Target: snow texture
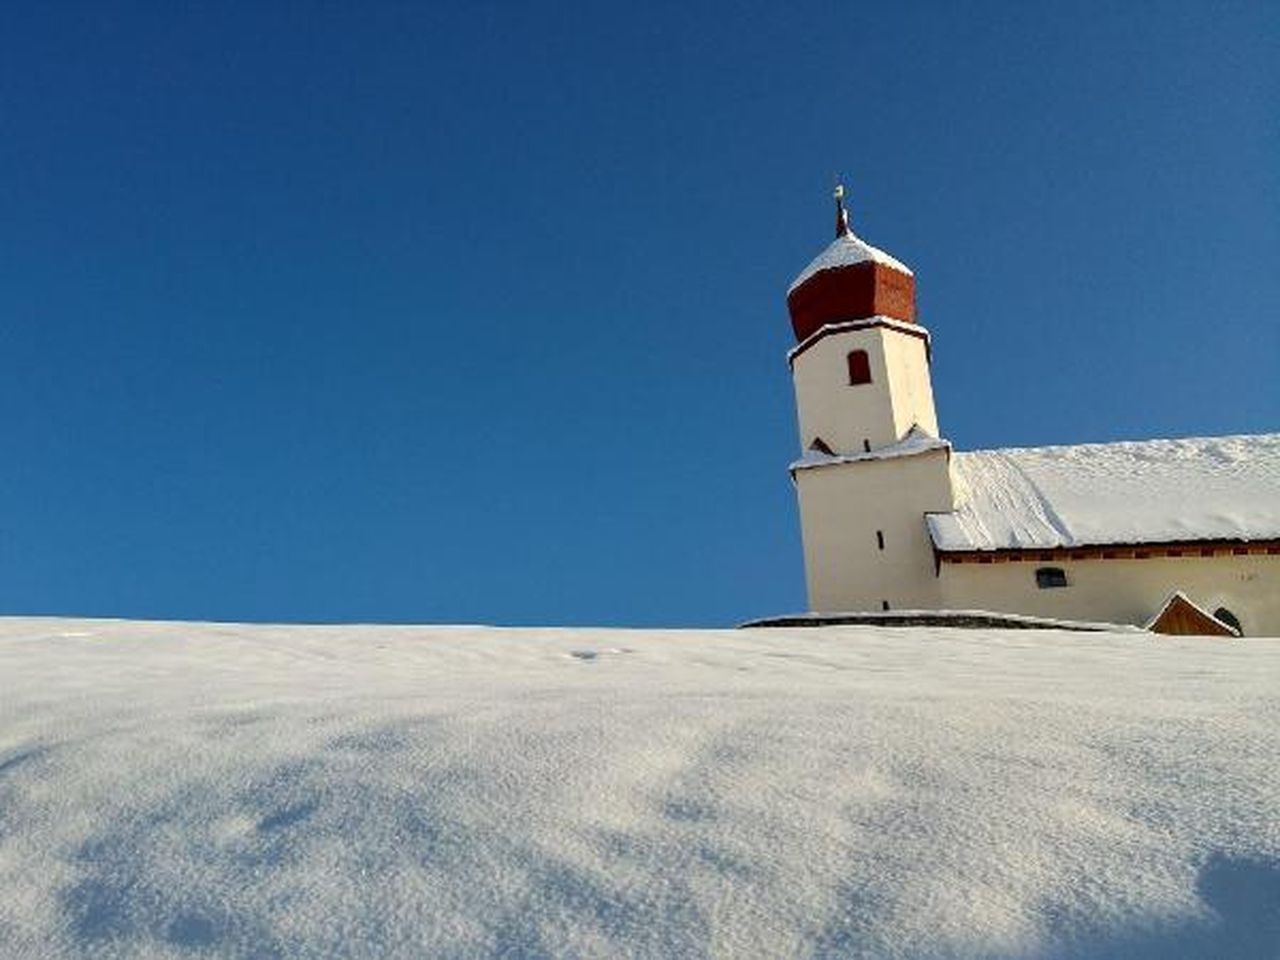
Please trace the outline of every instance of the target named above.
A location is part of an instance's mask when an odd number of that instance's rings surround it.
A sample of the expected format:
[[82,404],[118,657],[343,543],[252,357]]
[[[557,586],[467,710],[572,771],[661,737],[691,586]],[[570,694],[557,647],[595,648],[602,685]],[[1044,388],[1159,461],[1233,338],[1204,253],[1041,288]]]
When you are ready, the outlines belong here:
[[533,629],[193,625],[96,621],[0,620],[0,954],[7,958],[132,957],[840,957],[1251,958],[1280,956],[1280,640],[1229,641],[1116,634],[855,627],[708,632]]
[[913,273],[907,266],[883,251],[865,242],[851,232],[838,237],[803,270],[788,288],[788,295],[817,273],[824,270],[853,265],[864,262],[877,262],[888,266],[908,275]]
[[1280,538],[1280,434],[1253,435],[1006,449],[954,453],[952,463],[958,509],[928,516],[932,542],[942,551],[1042,548],[1206,540],[1263,540]]

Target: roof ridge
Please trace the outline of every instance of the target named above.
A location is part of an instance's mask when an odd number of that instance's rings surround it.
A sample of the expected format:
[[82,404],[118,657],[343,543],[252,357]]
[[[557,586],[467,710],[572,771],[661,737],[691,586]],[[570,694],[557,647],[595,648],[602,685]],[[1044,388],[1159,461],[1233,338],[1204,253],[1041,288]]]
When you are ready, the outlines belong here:
[[957,455],[978,454],[997,454],[1024,451],[1034,451],[1064,449],[1076,449],[1086,447],[1106,447],[1137,446],[1164,443],[1187,443],[1238,440],[1263,439],[1280,443],[1280,432],[1264,432],[1260,433],[1249,433],[1160,437],[1098,441],[1084,441],[1069,443],[1058,443],[981,448],[970,450],[956,450]]

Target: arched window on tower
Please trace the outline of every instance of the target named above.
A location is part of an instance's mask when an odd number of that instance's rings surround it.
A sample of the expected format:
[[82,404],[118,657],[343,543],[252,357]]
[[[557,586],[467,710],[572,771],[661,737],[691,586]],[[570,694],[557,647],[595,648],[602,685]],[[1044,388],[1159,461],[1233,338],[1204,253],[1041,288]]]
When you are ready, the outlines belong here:
[[857,385],[871,383],[872,379],[868,355],[865,350],[854,350],[848,354],[847,359],[850,385]]

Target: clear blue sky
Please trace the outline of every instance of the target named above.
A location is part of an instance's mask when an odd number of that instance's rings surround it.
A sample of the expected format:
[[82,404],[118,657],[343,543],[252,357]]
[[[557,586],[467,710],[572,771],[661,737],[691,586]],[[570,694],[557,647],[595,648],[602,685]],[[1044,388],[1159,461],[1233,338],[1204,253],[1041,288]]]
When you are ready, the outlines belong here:
[[1280,4],[931,4],[108,4],[7,4],[0,27],[0,612],[229,619],[711,625],[804,608],[802,561],[788,462],[796,453],[785,287],[831,236],[831,173],[845,174],[856,231],[916,269],[922,318],[933,332],[936,400],[944,433],[961,448],[1277,430],[1280,413]]

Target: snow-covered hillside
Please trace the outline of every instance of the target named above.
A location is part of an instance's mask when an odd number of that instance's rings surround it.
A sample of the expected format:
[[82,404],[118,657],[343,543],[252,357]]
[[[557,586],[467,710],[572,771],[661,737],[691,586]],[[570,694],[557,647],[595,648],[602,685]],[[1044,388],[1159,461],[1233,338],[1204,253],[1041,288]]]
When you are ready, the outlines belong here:
[[5,619],[0,639],[0,956],[41,958],[82,956],[409,957],[1269,957],[1280,956],[1280,640],[1227,641],[1031,631],[841,628],[705,632],[195,625]]

